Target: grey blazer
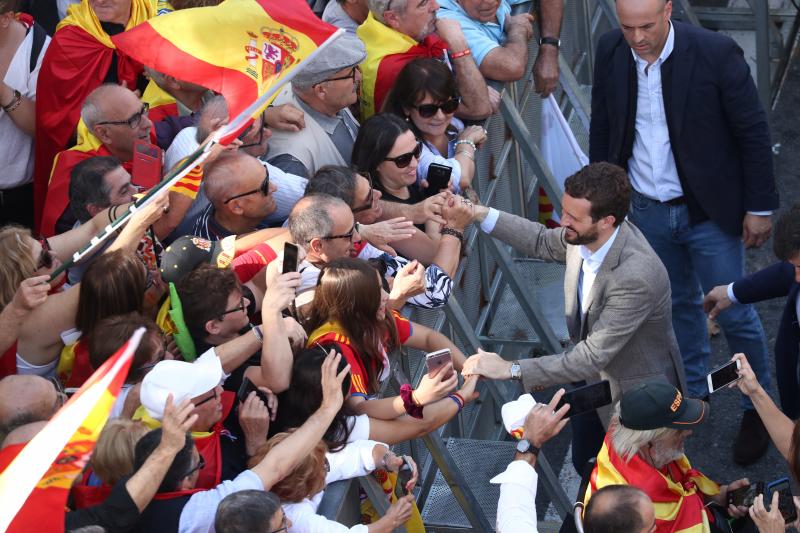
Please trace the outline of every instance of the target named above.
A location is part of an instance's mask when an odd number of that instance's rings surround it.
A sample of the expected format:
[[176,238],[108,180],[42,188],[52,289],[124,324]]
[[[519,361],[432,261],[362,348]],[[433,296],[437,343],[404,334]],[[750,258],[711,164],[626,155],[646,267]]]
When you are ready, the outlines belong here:
[[[636,226],[626,220],[620,225],[618,234],[599,270],[589,293],[586,313],[581,313],[577,289],[582,263],[579,247],[565,243],[563,228],[547,229],[542,225],[517,216],[501,212],[491,236],[507,243],[528,256],[566,264],[564,287],[566,322],[574,347],[567,352],[520,361],[525,390],[583,380],[591,382],[606,378],[610,382],[613,401],[617,401],[623,392],[644,380],[663,379],[685,391],[684,368],[671,322],[671,291],[666,269]],[[610,409],[604,409],[600,418],[607,424]]]

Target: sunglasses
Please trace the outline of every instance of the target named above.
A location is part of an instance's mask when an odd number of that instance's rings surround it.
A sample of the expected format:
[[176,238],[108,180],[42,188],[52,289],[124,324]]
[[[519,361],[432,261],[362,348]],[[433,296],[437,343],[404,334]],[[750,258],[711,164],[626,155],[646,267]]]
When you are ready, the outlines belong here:
[[320,239],[324,240],[345,239],[345,238],[352,242],[356,230],[354,225],[349,232],[345,234],[335,235],[320,237]]
[[210,401],[215,400],[217,399],[217,395],[216,386],[213,390],[213,395],[206,398],[197,402],[194,404],[195,408],[196,408]]
[[[269,194],[269,172],[265,166],[264,168],[265,172],[265,176],[259,188],[255,189],[239,194],[233,196],[225,200],[222,204],[227,204],[233,200],[236,199],[254,194],[260,192],[266,198]],[[263,133],[263,127],[262,130]]]
[[96,125],[126,125],[133,129],[137,129],[141,124],[142,117],[148,114],[149,108],[149,103],[143,103],[140,111],[135,114],[128,119],[124,120],[116,121],[105,121],[97,122]]
[[184,478],[189,476],[193,474],[193,473],[203,469],[205,466],[205,461],[202,455],[200,455],[199,458],[197,465],[196,465],[189,470],[184,476]]
[[422,142],[417,142],[416,146],[413,151],[391,158],[384,158],[384,161],[390,161],[394,163],[398,168],[404,168],[409,166],[411,162],[414,158],[418,159],[421,153],[422,149]]
[[371,209],[373,207],[375,199],[373,182],[370,175],[368,176],[369,186],[369,191],[364,204],[356,208],[351,209],[352,213],[355,214]]
[[[267,127],[265,117],[263,112],[261,115],[261,125],[259,129],[259,134],[256,142],[253,143],[243,144],[238,148],[241,149],[262,145],[264,135],[264,131]],[[251,134],[255,125],[255,122],[237,137],[237,139],[243,142],[247,136]]]
[[46,238],[41,238],[37,240],[41,244],[42,249],[37,260],[36,270],[47,269],[52,268],[53,264],[53,255],[48,242]]
[[431,118],[441,109],[444,114],[452,114],[458,109],[461,99],[460,97],[453,97],[441,104],[424,104],[415,107],[422,118]]

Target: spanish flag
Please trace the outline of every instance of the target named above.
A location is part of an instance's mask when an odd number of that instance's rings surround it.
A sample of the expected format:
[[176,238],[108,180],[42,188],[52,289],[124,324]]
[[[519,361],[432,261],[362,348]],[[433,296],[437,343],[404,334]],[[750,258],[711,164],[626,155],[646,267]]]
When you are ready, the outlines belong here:
[[237,116],[262,95],[274,86],[336,32],[337,28],[318,19],[303,0],[227,0],[218,6],[180,10],[157,17],[112,38],[117,48],[146,66],[179,79],[200,85],[225,96],[232,117]]
[[381,110],[382,103],[403,67],[414,58],[427,57],[444,60],[447,50],[447,44],[434,34],[428,36],[420,43],[412,38],[389,27],[375,19],[370,12],[364,23],[357,28],[356,35],[365,43],[367,55],[361,66],[362,80],[360,99],[361,115],[362,122]]
[[[37,228],[44,204],[48,181],[56,154],[67,148],[78,124],[81,106],[90,92],[107,80],[115,80],[126,83],[129,88],[135,89],[138,77],[142,72],[142,66],[117,50],[87,0],[82,0],[79,4],[69,5],[67,17],[60,22],[44,57],[38,80],[36,115],[35,178],[35,212]],[[156,15],[152,0],[132,0],[130,17],[125,29],[129,29]],[[109,69],[115,66],[117,71],[110,74]]]
[[713,496],[719,493],[719,486],[692,467],[685,455],[667,465],[660,471],[652,467],[637,455],[627,462],[618,455],[613,448],[610,437],[606,436],[605,442],[597,458],[597,465],[591,475],[584,501],[587,506],[592,493],[607,485],[622,484],[634,486],[644,491],[653,501],[655,512],[657,533],[710,533],[709,515],[704,506],[703,495]]
[[74,480],[85,466],[127,375],[134,353],[144,332],[142,327],[110,359],[106,361],[33,439],[26,444],[0,475],[0,531],[17,532],[43,531],[59,532],[64,530],[64,513],[67,496]]

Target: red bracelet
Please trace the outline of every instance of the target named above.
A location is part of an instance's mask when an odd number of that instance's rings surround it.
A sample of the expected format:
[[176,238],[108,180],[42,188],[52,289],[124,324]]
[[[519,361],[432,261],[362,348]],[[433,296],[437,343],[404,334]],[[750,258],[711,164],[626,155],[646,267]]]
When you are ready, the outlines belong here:
[[451,394],[459,399],[463,408],[466,402],[465,401],[463,397],[457,392],[452,392]]
[[450,58],[454,60],[463,57],[471,55],[471,51],[469,47],[464,50],[450,54]]

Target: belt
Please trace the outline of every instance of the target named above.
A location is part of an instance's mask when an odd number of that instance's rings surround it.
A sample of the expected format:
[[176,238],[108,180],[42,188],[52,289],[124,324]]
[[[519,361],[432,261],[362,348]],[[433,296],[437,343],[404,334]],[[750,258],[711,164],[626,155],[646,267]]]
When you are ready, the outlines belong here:
[[686,203],[686,199],[683,195],[660,203],[663,203],[671,206],[682,205]]

